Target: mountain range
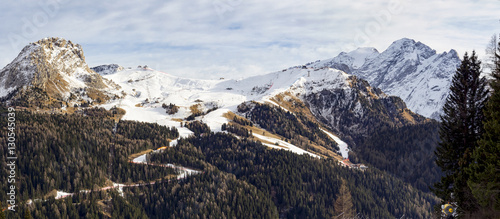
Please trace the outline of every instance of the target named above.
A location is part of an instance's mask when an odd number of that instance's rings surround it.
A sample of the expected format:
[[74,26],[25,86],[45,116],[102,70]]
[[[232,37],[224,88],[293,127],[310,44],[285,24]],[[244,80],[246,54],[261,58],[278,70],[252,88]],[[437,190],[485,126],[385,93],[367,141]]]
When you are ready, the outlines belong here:
[[451,79],[460,63],[460,59],[456,51],[452,49],[448,52],[439,53],[422,43],[410,39],[404,38],[394,42],[384,51],[380,53],[374,48],[361,48],[347,53],[343,52],[334,58],[310,63],[306,65],[315,68],[328,67],[338,69],[366,80],[373,86],[379,88],[387,94],[401,97],[410,109],[414,112],[433,119],[438,119],[447,96]]
[[[135,139],[117,143],[117,145],[135,145],[115,152],[124,163],[118,166],[120,171],[131,172],[123,166],[131,164],[147,164],[161,155],[199,169],[212,170],[213,166],[237,176],[247,170],[234,171],[236,164],[247,160],[234,160],[234,156],[249,156],[253,159],[263,152],[259,147],[243,148],[258,143],[270,149],[281,149],[313,158],[304,162],[324,162],[333,170],[329,162],[357,169],[368,166],[369,177],[388,178],[401,188],[404,184],[425,192],[440,174],[434,162],[437,122],[429,118],[437,118],[447,93],[449,82],[459,60],[455,51],[439,54],[423,44],[409,39],[398,40],[382,53],[373,48],[361,48],[348,53],[341,53],[337,57],[238,80],[229,79],[209,80],[183,78],[145,66],[125,67],[115,64],[87,67],[81,46],[60,38],[46,38],[26,46],[14,61],[0,71],[0,98],[11,106],[33,112],[61,112],[72,124],[90,117],[89,126],[101,129],[96,135],[110,137],[97,147],[111,154],[106,159],[113,159],[115,144],[111,137],[122,129],[117,138]],[[425,193],[425,199],[418,201],[420,208],[411,210],[410,215],[429,215],[430,209],[422,206],[434,202],[433,197]],[[357,198],[358,208],[375,216],[359,191],[353,193]],[[408,211],[393,207],[383,210],[394,216]],[[99,136],[83,143],[92,152]],[[65,135],[54,139],[68,140],[71,144],[80,142]],[[250,163],[263,161],[252,160],[238,165],[262,168]],[[282,214],[286,214],[287,206],[279,206],[280,201],[274,200]],[[232,161],[219,161],[220,156],[232,157]],[[174,157],[167,154],[174,152],[168,148],[179,148]],[[145,137],[153,139],[151,145],[144,143]],[[83,153],[87,160],[93,160],[92,155]],[[49,123],[63,118],[41,120]],[[95,168],[102,178],[105,171]],[[307,172],[313,167],[299,166]],[[262,189],[258,183],[245,181]],[[280,159],[266,154],[269,160]],[[78,131],[67,129],[74,135],[78,135]],[[220,146],[231,143],[226,150]],[[61,188],[73,188],[62,183]],[[168,138],[153,133],[164,133]],[[395,200],[410,205],[402,199]],[[136,174],[134,179],[138,180],[141,176]],[[157,151],[166,151],[164,156]],[[379,169],[393,175],[381,173]],[[130,121],[146,122],[135,124]],[[100,154],[101,160],[107,156]]]
[[[64,111],[72,111],[81,106],[101,105],[107,108],[118,107],[122,108],[127,112],[123,119],[151,122],[169,126],[176,126],[181,132],[182,137],[193,133],[186,128],[180,126],[178,121],[183,120],[193,114],[194,107],[204,115],[196,117],[209,125],[212,130],[219,131],[222,124],[229,121],[225,116],[229,112],[236,112],[239,104],[249,101],[254,101],[271,104],[293,113],[298,110],[302,110],[327,129],[342,137],[352,146],[356,144],[353,138],[367,135],[369,131],[383,124],[390,126],[403,126],[407,124],[418,124],[427,120],[423,117],[437,118],[447,95],[448,89],[454,70],[460,61],[455,51],[439,54],[422,43],[409,39],[402,39],[394,42],[388,49],[381,53],[373,48],[360,48],[348,53],[342,52],[337,57],[262,75],[239,80],[203,80],[182,78],[142,66],[135,68],[125,68],[116,64],[106,65],[89,68],[85,61],[81,46],[59,38],[46,38],[25,47],[14,61],[0,71],[0,96],[20,106],[57,109]],[[178,112],[172,115],[166,114],[161,106],[165,104],[173,104],[179,107]],[[295,109],[297,105],[305,105],[303,109]],[[347,157],[346,148],[342,156]]]

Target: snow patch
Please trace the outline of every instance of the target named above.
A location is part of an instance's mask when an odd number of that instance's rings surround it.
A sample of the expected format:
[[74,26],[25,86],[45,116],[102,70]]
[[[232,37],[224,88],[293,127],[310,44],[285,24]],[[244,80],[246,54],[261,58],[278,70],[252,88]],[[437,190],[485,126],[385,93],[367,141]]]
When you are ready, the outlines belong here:
[[181,174],[177,175],[177,179],[183,179],[188,177],[192,175],[199,174],[200,172],[200,171],[184,167],[175,165],[173,164],[167,164],[166,166],[177,170],[181,172],[179,173]]
[[134,161],[131,162],[136,163],[142,163],[147,164],[147,154],[143,154],[145,155],[142,155],[132,160]]
[[125,184],[113,183],[113,187],[117,188],[118,192],[121,197],[124,197],[123,187],[127,187],[126,186]]
[[347,143],[346,143],[336,136],[329,132],[323,129],[320,130],[322,131],[335,141],[338,144],[340,151],[339,151],[342,155],[342,157],[347,159],[348,157],[348,153],[349,151]]
[[69,193],[61,191],[57,191],[57,195],[56,195],[55,199],[59,199],[64,198],[70,196],[74,195],[72,194],[74,193]]
[[265,145],[272,148],[279,149],[283,149],[288,150],[294,153],[299,154],[301,155],[306,153],[313,157],[318,158],[320,158],[321,157],[317,155],[310,152],[308,152],[294,145],[284,141],[270,137],[265,136],[253,133],[252,134],[253,136],[265,141],[272,142],[276,142],[280,145],[274,145],[266,143],[262,143]]

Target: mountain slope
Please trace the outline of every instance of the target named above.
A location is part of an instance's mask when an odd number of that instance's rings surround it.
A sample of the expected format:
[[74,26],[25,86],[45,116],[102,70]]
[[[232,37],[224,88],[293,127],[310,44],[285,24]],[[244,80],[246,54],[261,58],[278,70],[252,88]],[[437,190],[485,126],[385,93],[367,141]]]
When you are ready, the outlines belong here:
[[[103,106],[107,108],[120,105],[127,113],[123,118],[126,119],[157,123],[178,128],[182,136],[188,137],[192,132],[185,127],[181,127],[179,121],[184,121],[193,114],[195,119],[207,123],[212,131],[221,131],[221,125],[230,121],[224,115],[228,112],[238,112],[238,107],[242,102],[253,101],[274,105],[292,113],[292,117],[297,118],[305,124],[311,121],[348,139],[348,143],[354,144],[351,135],[362,136],[366,135],[370,128],[367,124],[371,125],[396,126],[424,122],[424,118],[413,113],[407,109],[403,101],[396,97],[386,95],[378,89],[372,87],[365,81],[335,69],[327,68],[313,70],[298,67],[241,80],[201,80],[181,78],[151,69],[138,68],[119,71],[102,77],[117,82],[123,88],[122,93],[126,94],[123,99],[111,101]],[[178,112],[169,115],[163,107],[171,104],[178,106]],[[322,142],[329,142],[327,134]],[[200,113],[194,114],[193,109],[197,109]],[[299,108],[290,106],[306,106]],[[304,136],[309,140],[313,137]]]
[[[126,69],[116,64],[99,66],[89,69],[85,61],[81,47],[63,39],[47,38],[26,46],[17,58],[1,71],[1,92],[7,100],[16,101],[16,106],[48,107],[63,108],[75,105],[87,106],[92,103],[102,104],[108,109],[115,107],[123,108],[126,113],[122,119],[155,123],[178,128],[182,137],[189,137],[193,132],[181,124],[195,119],[204,122],[214,131],[222,131],[222,124],[230,122],[231,118],[224,117],[229,112],[237,113],[239,104],[249,101],[254,101],[264,104],[270,104],[290,112],[292,117],[305,127],[313,127],[326,134],[321,133],[316,136],[303,131],[304,136],[298,138],[290,133],[282,132],[279,138],[295,138],[295,142],[302,144],[292,146],[306,150],[308,146],[305,139],[317,144],[316,150],[337,148],[327,144],[332,140],[327,136],[334,134],[341,136],[349,145],[354,146],[359,139],[368,136],[374,129],[384,127],[394,127],[425,122],[424,118],[411,112],[400,98],[386,95],[380,89],[371,87],[368,82],[339,70],[318,66],[333,65],[341,66],[348,71],[363,70],[382,57],[392,57],[386,50],[382,53],[370,48],[362,48],[349,53],[344,53],[330,61],[313,63],[314,68],[294,67],[284,70],[241,80],[203,80],[182,78],[145,67],[131,68]],[[348,146],[338,139],[343,151],[332,150],[347,157]],[[428,51],[424,57],[431,57],[434,52],[421,45],[417,51]],[[401,48],[411,41],[402,41],[396,47]],[[170,111],[167,107],[174,107],[176,111]],[[399,55],[404,58],[408,56]]]
[[104,79],[98,74],[91,70],[86,63],[83,51],[80,45],[58,38],[46,38],[26,46],[14,60],[0,71],[0,97],[16,102],[18,106],[30,106],[43,108],[52,107],[65,107],[69,105],[93,102],[103,103],[112,97],[106,91],[117,87],[116,85]]
[[[334,214],[334,201],[340,195],[338,191],[342,179],[347,180],[356,211],[365,218],[399,218],[403,215],[413,218],[430,218],[431,206],[438,201],[430,194],[424,193],[391,175],[373,168],[363,171],[354,171],[337,165],[337,161],[330,159],[315,159],[281,150],[269,150],[257,142],[223,133],[207,134],[202,136],[180,139],[177,147],[171,147],[151,154],[150,161],[159,164],[171,163],[187,166],[200,163],[203,173],[188,177],[183,180],[122,188],[120,193],[108,190],[97,193],[79,193],[71,198],[54,199],[45,197],[46,192],[56,190],[77,191],[108,186],[110,181],[97,182],[106,179],[109,159],[108,152],[112,142],[116,142],[116,151],[111,179],[116,183],[134,185],[159,179],[174,173],[171,169],[129,163],[128,156],[146,149],[155,149],[177,135],[175,131],[155,124],[121,121],[115,138],[111,131],[114,121],[110,118],[113,112],[100,109],[90,109],[84,115],[72,114],[39,114],[27,112],[18,112],[21,144],[17,148],[22,156],[18,161],[19,193],[17,212],[31,212],[34,218],[58,218],[68,214],[70,218],[89,217],[104,217],[103,212],[117,218],[140,218],[133,212],[135,207],[150,218],[160,218],[165,216],[165,212],[174,212],[178,214],[207,216],[214,215],[213,211],[231,215],[255,215],[278,211],[284,218],[331,218]],[[23,214],[7,211],[7,218],[22,218]],[[0,171],[7,175],[7,163],[1,162]],[[0,132],[0,141],[7,142],[7,132]],[[256,216],[256,218],[277,218],[274,213],[270,216]],[[0,106],[0,114],[5,115],[8,111]],[[4,160],[7,153],[1,152],[0,158]],[[0,125],[6,126],[6,120],[0,120]],[[4,192],[0,197],[6,200],[8,196]],[[7,189],[8,184],[2,183],[2,189]],[[39,124],[34,126],[34,120]]]
[[409,39],[405,38],[394,42],[384,51],[380,53],[373,48],[363,48],[347,53],[342,53],[332,59],[311,63],[307,65],[315,68],[328,67],[336,68],[360,77],[366,80],[373,86],[381,89],[388,94],[401,97],[412,111],[430,118],[438,119],[442,107],[447,96],[451,78],[456,71],[456,67],[460,64],[460,60],[455,50],[438,54],[429,47],[422,43]]
[[[202,80],[182,78],[144,67],[122,69],[117,65],[100,66],[88,71],[79,46],[57,39],[44,39],[27,47],[13,63],[2,70],[4,99],[32,107],[37,106],[56,107],[81,101],[98,103],[111,111],[90,108],[74,114],[55,114],[19,112],[24,125],[19,139],[27,140],[21,146],[23,154],[37,154],[29,142],[40,142],[34,149],[51,153],[38,159],[43,165],[24,165],[20,173],[48,172],[48,177],[39,180],[36,174],[28,176],[37,183],[26,181],[29,185],[43,185],[42,190],[29,189],[38,198],[52,189],[62,189],[70,192],[98,185],[105,186],[106,168],[112,158],[116,161],[108,167],[118,175],[106,175],[115,181],[124,182],[148,181],[159,178],[162,170],[152,172],[149,166],[138,166],[129,162],[131,154],[140,154],[146,160],[150,158],[160,164],[172,163],[184,165],[198,164],[203,174],[178,184],[150,185],[145,188],[130,189],[125,197],[137,196],[145,212],[163,212],[174,208],[159,202],[158,189],[172,191],[159,196],[191,197],[195,194],[204,201],[183,201],[184,205],[178,211],[189,211],[213,200],[204,197],[233,192],[227,188],[211,190],[211,178],[218,170],[237,178],[225,182],[249,185],[259,199],[265,196],[264,209],[278,208],[281,217],[320,218],[332,217],[341,179],[346,179],[353,198],[353,203],[361,215],[389,218],[404,215],[414,218],[428,218],[435,199],[410,185],[412,179],[420,180],[418,186],[425,186],[428,181],[421,180],[415,174],[432,172],[407,170],[415,163],[422,169],[433,160],[412,152],[430,148],[431,140],[425,133],[413,136],[413,125],[427,124],[429,120],[410,111],[399,97],[387,95],[364,80],[340,70],[327,67],[308,68],[301,66],[241,80]],[[331,63],[340,62],[347,72],[358,68],[380,56],[376,50],[365,48],[344,55]],[[372,165],[365,171],[353,171],[337,164],[351,155],[361,161],[377,162],[387,150],[393,158],[378,166]],[[236,136],[226,128],[236,122],[254,128],[248,131],[242,129],[246,136]],[[402,153],[399,144],[406,144],[416,138],[425,140],[411,145],[419,148]],[[387,136],[399,132],[403,138],[386,147]],[[109,98],[94,100],[88,93],[89,89],[97,90]],[[122,119],[142,122],[121,121],[115,123],[116,106],[125,114]],[[76,173],[69,184],[64,175]],[[407,165],[398,165],[407,158],[412,158]],[[41,123],[33,129],[29,126],[34,121]],[[65,159],[70,165],[60,165],[60,159]],[[242,195],[249,202],[258,199]],[[95,171],[88,175],[88,166],[92,166]],[[269,148],[282,148],[292,152],[273,150]],[[226,206],[224,199],[214,205]],[[393,170],[392,166],[402,166],[403,169]],[[97,175],[100,182],[89,180]],[[342,143],[333,133],[349,143]],[[88,78],[97,78],[93,84]],[[295,154],[309,154],[313,156],[300,156]],[[42,127],[51,128],[46,133]],[[349,156],[349,148],[355,149]],[[378,168],[393,172],[381,172]],[[52,183],[50,177],[58,179]]]

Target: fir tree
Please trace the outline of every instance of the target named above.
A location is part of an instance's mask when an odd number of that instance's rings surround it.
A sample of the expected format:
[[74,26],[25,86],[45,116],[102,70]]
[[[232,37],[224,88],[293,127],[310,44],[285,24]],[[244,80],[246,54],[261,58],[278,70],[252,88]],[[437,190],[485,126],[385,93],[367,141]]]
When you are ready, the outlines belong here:
[[472,56],[470,58],[466,52],[464,57],[452,80],[452,84],[450,88],[450,93],[443,108],[444,113],[441,117],[442,122],[439,133],[441,141],[435,152],[437,157],[436,162],[446,176],[442,177],[441,181],[435,184],[434,193],[444,201],[452,201],[458,204],[460,211],[465,212],[474,212],[477,208],[477,203],[467,183],[469,177],[465,170],[470,164],[472,160],[472,154],[483,131],[482,121],[484,116],[482,112],[487,98],[488,92],[485,87],[487,83],[485,78],[481,77],[481,64],[473,50]]
[[500,42],[496,56],[495,67],[492,73],[493,79],[489,84],[493,90],[492,94],[489,99],[485,110],[484,133],[482,137],[478,143],[478,147],[474,151],[472,156],[474,160],[468,169],[469,177],[468,184],[471,189],[474,196],[480,205],[485,217],[498,218],[500,215],[500,201],[499,199],[500,193],[500,121]]

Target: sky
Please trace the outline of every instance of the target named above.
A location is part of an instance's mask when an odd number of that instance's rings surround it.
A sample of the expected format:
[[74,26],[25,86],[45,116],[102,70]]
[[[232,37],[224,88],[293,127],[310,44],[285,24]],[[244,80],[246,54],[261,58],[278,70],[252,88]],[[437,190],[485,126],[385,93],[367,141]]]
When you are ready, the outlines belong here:
[[318,60],[333,58],[343,51],[348,52],[360,47],[374,47],[382,52],[394,41],[407,37],[421,42],[441,53],[455,48],[462,57],[464,52],[475,50],[481,57],[493,34],[500,33],[500,0],[360,0],[352,1],[330,0],[181,0],[152,0],[134,1],[130,0],[82,1],[58,0],[18,0],[14,1],[2,1],[0,17],[0,67],[7,65],[15,58],[25,45],[46,37],[61,37],[81,45],[89,66],[115,63],[125,67],[143,65],[178,76],[192,78],[217,79],[221,77],[237,79],[263,74]]

